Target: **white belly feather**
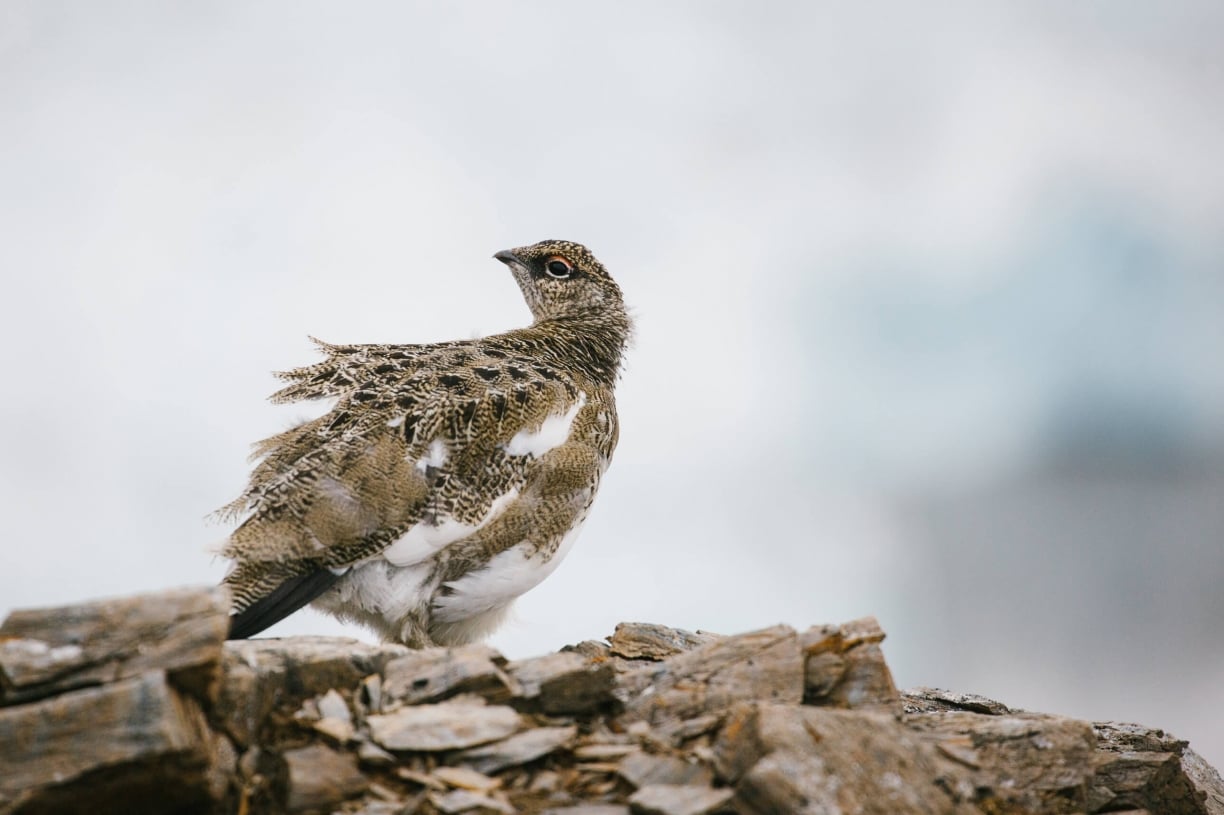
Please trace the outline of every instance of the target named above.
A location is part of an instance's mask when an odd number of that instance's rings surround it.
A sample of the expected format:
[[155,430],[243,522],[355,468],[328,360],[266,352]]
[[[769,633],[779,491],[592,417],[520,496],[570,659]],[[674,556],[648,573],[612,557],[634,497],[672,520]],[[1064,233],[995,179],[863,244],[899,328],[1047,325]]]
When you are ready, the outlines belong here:
[[464,539],[495,520],[519,495],[518,489],[513,488],[493,501],[487,513],[475,524],[466,524],[448,517],[437,524],[422,522],[416,524],[382,552],[382,557],[396,566],[406,566],[425,561],[451,543]]
[[530,542],[520,543],[496,555],[484,566],[446,584],[452,592],[434,599],[433,606],[435,620],[451,623],[506,607],[515,599],[540,583],[554,571],[572,547],[581,529],[581,518],[564,536],[556,549],[548,559],[542,550],[529,557],[528,552],[533,548]]
[[[514,600],[552,574],[573,546],[585,518],[585,509],[550,556],[533,541],[523,541],[493,556],[486,564],[445,585],[449,592],[438,595],[439,586],[431,579],[434,556],[447,546],[464,539],[496,520],[519,496],[519,489],[512,488],[492,502],[487,513],[474,525],[448,518],[416,524],[379,554],[352,567],[342,582],[315,603],[335,612],[362,618],[379,617],[393,634],[393,627],[408,617],[429,608],[441,642],[456,643],[471,641],[487,635],[503,620]],[[538,428],[520,430],[503,448],[508,455],[540,457],[568,440],[576,417],[586,402],[586,394],[582,394],[563,414],[549,414]],[[444,466],[449,452],[444,443],[436,439],[416,464],[421,471]]]

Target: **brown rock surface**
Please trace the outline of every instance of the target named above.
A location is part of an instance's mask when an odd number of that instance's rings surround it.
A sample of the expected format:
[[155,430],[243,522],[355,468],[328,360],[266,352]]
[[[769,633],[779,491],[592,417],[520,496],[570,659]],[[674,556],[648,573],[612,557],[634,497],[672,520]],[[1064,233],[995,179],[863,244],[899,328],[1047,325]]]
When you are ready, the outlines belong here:
[[1016,711],[985,697],[924,688],[898,694],[880,648],[885,635],[873,618],[797,631],[784,626],[727,637],[638,623],[619,625],[607,644],[591,641],[542,657],[510,663],[487,645],[419,652],[343,639],[309,638],[222,643],[228,621],[222,593],[199,589],[16,613],[0,627],[0,815],[85,812],[217,814],[302,813],[567,813],[581,815],[740,813],[1149,813],[1163,815],[1224,815],[1224,781],[1184,743],[1161,730]]
[[690,632],[655,624],[643,623],[619,623],[608,640],[608,648],[612,654],[629,659],[641,659],[660,660],[718,639],[717,635],[701,632]]
[[203,698],[215,695],[221,646],[228,631],[228,594],[220,588],[208,591],[182,590],[70,606],[13,611],[0,626],[0,703],[8,704],[40,698],[75,688],[97,685],[139,675],[151,669],[169,672],[178,684]]
[[633,812],[643,815],[706,815],[722,810],[734,795],[731,789],[715,789],[703,786],[688,786],[661,784],[643,786],[628,799]]
[[286,806],[288,812],[308,812],[329,808],[364,791],[369,785],[368,779],[358,770],[356,757],[350,754],[338,752],[322,745],[312,745],[287,751],[283,754],[288,774],[288,792]]
[[481,773],[497,772],[506,768],[526,764],[572,743],[577,735],[577,728],[572,725],[557,727],[537,727],[505,738],[488,745],[473,748],[458,754],[457,759]]
[[503,706],[488,706],[464,703],[438,703],[408,707],[386,714],[369,717],[368,722],[372,739],[386,749],[396,751],[421,751],[430,752],[463,749],[509,737],[521,730],[524,724],[520,715],[511,708]]
[[173,690],[162,673],[151,672],[101,687],[77,690],[37,702],[0,709],[0,812],[7,805],[22,811],[35,812],[60,806],[59,802],[75,796],[93,796],[98,785],[118,778],[139,778],[145,795],[160,785],[172,785],[184,800],[197,803],[208,798],[205,772],[213,746],[203,714],[195,702]]
[[461,647],[409,652],[391,661],[385,668],[386,681],[382,684],[382,692],[388,700],[410,704],[441,701],[461,693],[473,693],[494,701],[509,699],[511,695],[511,681],[503,670],[506,660],[494,649],[482,644],[476,644]]
[[560,714],[590,712],[613,704],[617,701],[613,692],[616,686],[615,672],[609,663],[590,660],[572,652],[560,652],[514,663],[507,667],[518,687],[517,697],[522,704],[549,714]]
[[769,629],[718,639],[694,649],[647,665],[624,675],[623,686],[628,693],[625,718],[640,719],[669,731],[673,730],[683,721],[708,713],[724,710],[737,701],[756,699],[799,705],[804,696],[804,658],[796,631],[787,626],[776,626]]

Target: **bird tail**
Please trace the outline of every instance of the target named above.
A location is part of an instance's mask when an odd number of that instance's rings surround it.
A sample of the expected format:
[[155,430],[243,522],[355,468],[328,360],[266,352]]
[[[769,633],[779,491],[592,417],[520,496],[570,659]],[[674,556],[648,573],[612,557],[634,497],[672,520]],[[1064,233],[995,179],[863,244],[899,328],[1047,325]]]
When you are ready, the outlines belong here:
[[[234,592],[234,600],[237,611],[231,615],[228,640],[246,639],[268,628],[314,600],[344,576],[321,566],[301,574],[293,574],[294,565],[274,563],[246,563],[238,566],[225,580]],[[249,599],[252,594],[262,594],[261,589],[271,585],[271,590],[254,600]]]

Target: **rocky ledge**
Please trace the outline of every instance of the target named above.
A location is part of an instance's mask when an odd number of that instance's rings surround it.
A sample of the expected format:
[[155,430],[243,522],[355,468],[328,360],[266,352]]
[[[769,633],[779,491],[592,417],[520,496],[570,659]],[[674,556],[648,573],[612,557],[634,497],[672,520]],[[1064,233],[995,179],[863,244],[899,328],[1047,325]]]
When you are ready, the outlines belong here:
[[0,628],[0,813],[367,813],[571,813],[577,815],[744,813],[1128,813],[1224,815],[1224,782],[1185,743],[1160,730],[1130,724],[1098,723],[1019,711],[982,697],[928,689],[897,692],[880,648],[884,635],[872,618],[800,631],[784,626],[732,636],[692,633],[649,624],[624,623],[605,641],[586,641],[540,658],[509,662],[487,645],[420,651],[343,639],[301,638],[225,643],[227,599],[219,590],[184,590],[66,607],[13,612]]

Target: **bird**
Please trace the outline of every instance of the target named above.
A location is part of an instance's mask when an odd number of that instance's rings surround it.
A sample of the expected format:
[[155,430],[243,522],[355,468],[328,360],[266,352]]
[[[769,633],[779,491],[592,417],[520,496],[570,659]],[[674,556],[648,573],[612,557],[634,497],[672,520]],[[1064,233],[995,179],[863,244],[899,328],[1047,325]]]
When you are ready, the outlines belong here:
[[232,562],[223,582],[231,594],[230,639],[247,639],[308,604],[344,621],[364,625],[385,640],[417,648],[460,645],[484,639],[502,623],[515,599],[550,575],[570,550],[586,518],[620,437],[614,394],[633,327],[619,286],[586,246],[569,241],[547,240],[493,255],[510,269],[533,317],[528,327],[478,338],[428,344],[331,344],[312,338],[325,358],[321,362],[276,374],[286,385],[270,397],[273,403],[335,399],[330,411],[254,445],[251,478],[241,496],[218,512],[238,524],[218,551]]

